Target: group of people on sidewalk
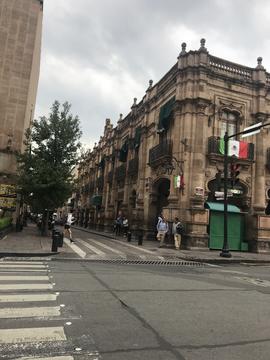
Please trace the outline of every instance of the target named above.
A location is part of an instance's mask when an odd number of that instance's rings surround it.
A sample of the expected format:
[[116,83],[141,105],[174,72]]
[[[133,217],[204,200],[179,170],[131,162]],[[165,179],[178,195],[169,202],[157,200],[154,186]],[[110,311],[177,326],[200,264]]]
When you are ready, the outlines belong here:
[[123,233],[123,236],[127,236],[127,234],[129,229],[129,225],[128,220],[125,216],[120,213],[119,213],[117,218],[116,219],[114,223],[114,231],[116,236],[122,235]]
[[[157,239],[160,243],[159,247],[163,247],[165,239],[165,238],[169,230],[169,226],[167,221],[165,217],[161,214],[158,218],[157,227]],[[175,249],[180,250],[182,235],[184,231],[184,227],[182,223],[180,221],[178,217],[175,217],[174,221],[172,225],[172,233],[174,237]]]

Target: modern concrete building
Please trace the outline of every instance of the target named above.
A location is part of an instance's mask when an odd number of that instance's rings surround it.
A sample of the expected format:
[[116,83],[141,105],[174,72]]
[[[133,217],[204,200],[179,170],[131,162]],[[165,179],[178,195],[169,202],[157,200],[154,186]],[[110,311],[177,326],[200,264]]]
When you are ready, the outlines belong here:
[[[79,223],[85,226],[97,226],[105,229],[111,226],[114,219],[121,210],[128,218],[132,229],[142,229],[145,237],[154,239],[157,216],[161,211],[170,222],[176,215],[185,222],[185,234],[182,246],[189,249],[196,248],[221,248],[223,243],[223,207],[222,194],[224,186],[224,160],[222,140],[226,131],[230,136],[255,123],[269,121],[270,105],[270,74],[264,69],[261,58],[257,58],[257,66],[253,68],[241,65],[210,55],[202,38],[199,50],[187,51],[184,42],[176,64],[154,85],[151,80],[142,100],[137,103],[135,98],[129,114],[123,118],[122,114],[115,128],[107,118],[103,134],[98,143],[79,165],[79,187],[74,201]],[[233,250],[270,252],[270,206],[268,206],[270,194],[270,135],[266,127],[261,133],[244,139],[236,136],[229,144],[230,158],[228,187],[229,191],[229,246]],[[234,171],[240,171],[239,177],[240,181],[234,179]]]
[[41,40],[43,9],[43,0],[1,0],[0,5],[0,184],[15,184],[16,166],[16,159],[13,152],[23,150],[23,141],[25,129],[29,127],[34,115],[40,64]]

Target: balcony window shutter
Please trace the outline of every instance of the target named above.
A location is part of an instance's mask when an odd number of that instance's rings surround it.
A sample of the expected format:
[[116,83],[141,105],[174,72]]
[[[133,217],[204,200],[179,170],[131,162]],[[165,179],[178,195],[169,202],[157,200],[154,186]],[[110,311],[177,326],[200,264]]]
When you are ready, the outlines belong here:
[[120,150],[119,157],[119,161],[124,162],[126,162],[127,158],[128,148],[128,143],[126,140],[125,142],[122,146]]
[[138,149],[140,145],[141,133],[141,127],[137,127],[139,128],[136,128],[135,133],[134,142],[134,146],[135,150],[137,147]]
[[160,108],[159,119],[158,128],[157,132],[160,133],[169,129],[170,123],[171,115],[175,101],[175,97],[173,97]]

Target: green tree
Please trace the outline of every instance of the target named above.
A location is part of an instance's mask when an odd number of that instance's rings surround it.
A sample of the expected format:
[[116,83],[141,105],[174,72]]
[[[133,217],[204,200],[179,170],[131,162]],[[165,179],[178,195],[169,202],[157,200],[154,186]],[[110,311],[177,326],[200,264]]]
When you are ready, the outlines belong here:
[[[78,160],[81,134],[79,118],[70,113],[71,105],[66,102],[61,106],[59,102],[55,101],[52,106],[51,111],[48,118],[44,116],[38,120],[34,120],[30,128],[26,130],[25,139],[25,151],[17,155],[18,165],[18,187],[23,197],[23,201],[29,205],[34,212],[43,213],[44,223],[48,223],[49,212],[61,206],[65,203],[72,193],[74,180],[73,171]],[[47,227],[45,224],[44,233],[47,234]]]

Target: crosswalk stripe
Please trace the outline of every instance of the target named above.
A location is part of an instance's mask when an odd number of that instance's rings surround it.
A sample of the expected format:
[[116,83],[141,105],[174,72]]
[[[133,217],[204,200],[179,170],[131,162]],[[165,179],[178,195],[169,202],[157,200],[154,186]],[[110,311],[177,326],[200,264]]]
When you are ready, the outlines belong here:
[[25,302],[52,301],[56,301],[58,295],[56,294],[7,294],[9,295],[4,294],[0,294],[0,303],[15,302],[13,303],[20,302]]
[[88,248],[96,254],[99,255],[103,256],[107,254],[97,248],[91,245],[85,241],[81,239],[78,239],[77,237],[78,242],[82,244],[84,246]]
[[37,269],[25,268],[21,268],[17,269],[19,268],[12,269],[14,268],[1,269],[0,267],[0,273],[6,273],[4,274],[10,273],[21,272],[19,273],[30,272],[42,272],[40,273],[48,272],[48,269],[47,268],[43,269]]
[[43,317],[60,316],[60,307],[58,306],[52,307],[54,306],[50,307],[39,307],[19,308],[6,308],[0,309],[0,319],[14,318],[39,317]]
[[126,255],[122,252],[109,246],[97,241],[90,238],[87,240],[89,240],[94,243],[98,245],[99,245],[99,246],[111,251],[111,252],[124,256]]
[[64,243],[70,247],[73,251],[77,253],[80,257],[85,258],[86,256],[86,252],[85,252],[76,245],[74,243],[70,243],[70,242],[71,241],[66,238],[64,238]]
[[40,290],[51,289],[54,287],[50,284],[1,284],[0,289],[0,291],[5,290],[34,290],[32,289]]
[[6,260],[2,260],[1,262],[0,260],[0,264],[4,263],[5,264],[16,264],[21,265],[19,264],[38,265],[44,265],[44,262],[42,261],[21,261],[17,260],[13,261]]
[[119,240],[114,239],[113,241],[114,241],[124,246],[126,246],[140,251],[153,255],[153,252],[149,250],[143,248],[130,244],[124,242]]
[[0,281],[25,281],[29,280],[42,281],[48,281],[49,279],[50,278],[46,275],[42,276],[36,275],[38,276],[16,275],[0,275]]
[[25,357],[15,358],[15,360],[17,359],[18,360],[74,360],[74,357],[70,356],[54,356],[56,357],[50,356],[52,357]]
[[38,264],[15,264],[17,263],[11,264],[6,264],[1,262],[0,264],[0,268],[25,268],[42,269],[47,268],[47,266],[46,265]]
[[37,342],[62,341],[67,340],[63,327],[43,327],[41,328],[31,328],[9,329],[0,329],[0,344],[22,343],[33,342]]

